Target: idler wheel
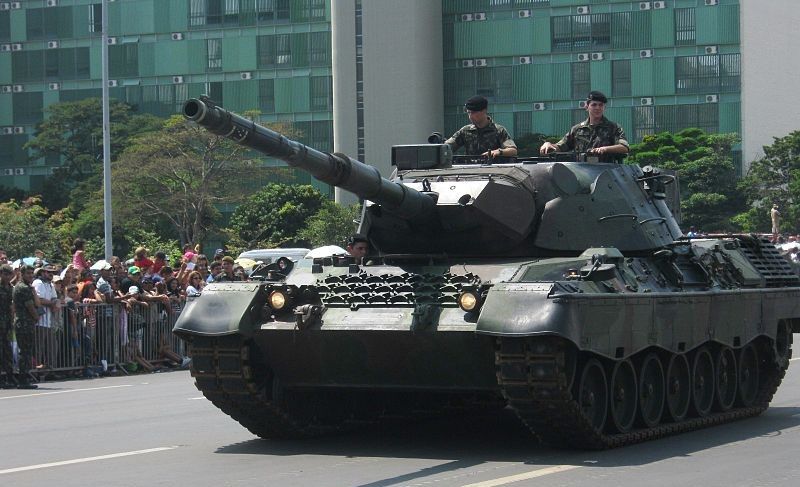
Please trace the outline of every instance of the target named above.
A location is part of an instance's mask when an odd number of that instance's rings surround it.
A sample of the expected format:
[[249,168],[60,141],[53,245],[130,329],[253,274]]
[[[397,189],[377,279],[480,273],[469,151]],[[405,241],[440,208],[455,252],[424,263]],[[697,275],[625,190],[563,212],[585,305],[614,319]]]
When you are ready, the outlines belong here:
[[641,422],[647,427],[654,427],[659,423],[664,409],[665,396],[664,375],[664,371],[658,356],[654,353],[650,353],[642,360],[639,381],[639,406]]
[[713,405],[715,388],[714,383],[715,378],[714,369],[714,363],[711,355],[706,347],[702,347],[694,354],[692,368],[692,405],[695,412],[699,417],[707,416],[711,411]]
[[735,355],[732,349],[726,346],[720,348],[715,361],[716,380],[715,395],[717,408],[721,411],[726,411],[732,408],[736,399],[737,387],[737,368]]
[[606,376],[604,369],[600,362],[596,359],[592,359],[587,362],[582,371],[578,388],[578,400],[580,409],[593,428],[597,431],[602,431],[606,420],[608,408],[608,392]]
[[758,392],[759,382],[759,360],[757,348],[752,341],[742,348],[739,358],[737,379],[738,381],[738,395],[739,403],[745,407],[750,407],[755,403]]
[[677,422],[683,420],[687,415],[691,401],[691,391],[690,382],[691,378],[688,360],[684,354],[675,354],[671,356],[667,369],[666,378],[666,402],[669,415],[673,421]]
[[635,371],[631,360],[624,360],[616,363],[612,372],[609,392],[610,398],[610,414],[614,429],[618,432],[623,433],[630,431],[634,423],[636,417],[637,397],[637,384]]

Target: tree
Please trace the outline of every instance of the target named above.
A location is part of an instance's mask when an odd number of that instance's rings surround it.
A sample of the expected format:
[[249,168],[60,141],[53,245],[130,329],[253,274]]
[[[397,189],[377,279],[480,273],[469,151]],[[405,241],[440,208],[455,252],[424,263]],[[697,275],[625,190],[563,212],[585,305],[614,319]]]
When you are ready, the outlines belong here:
[[653,165],[663,169],[676,171],[680,180],[681,210],[684,227],[692,226],[709,231],[729,231],[737,228],[737,222],[732,220],[736,213],[744,209],[745,198],[737,185],[736,169],[732,157],[732,148],[739,140],[737,134],[708,134],[698,128],[689,128],[674,134],[666,132],[645,136],[642,142],[631,147],[631,153],[625,162],[630,164]]
[[44,252],[48,260],[57,261],[63,258],[64,253],[58,239],[59,233],[55,231],[60,215],[52,217],[38,198],[29,198],[21,202],[11,200],[0,204],[0,219],[3,223],[0,227],[0,248],[4,249],[10,257],[20,258],[30,256],[38,249]]
[[518,149],[518,154],[521,156],[534,156],[539,155],[539,149],[544,142],[549,141],[554,143],[560,140],[560,136],[549,136],[539,133],[526,133],[513,138]]
[[749,209],[737,216],[737,220],[746,230],[768,232],[771,227],[769,212],[773,204],[779,204],[782,216],[780,229],[794,233],[800,232],[798,221],[800,217],[800,199],[796,196],[800,194],[800,131],[795,131],[781,138],[775,137],[772,145],[764,146],[764,157],[751,163],[748,173],[741,182],[740,189],[745,193]]
[[360,205],[343,206],[326,199],[321,209],[307,220],[306,225],[298,232],[298,238],[309,242],[312,248],[327,245],[338,245],[344,247],[347,240],[356,230],[356,221],[359,217]]
[[265,248],[282,247],[306,243],[300,241],[299,232],[306,227],[308,219],[318,213],[326,201],[326,197],[310,185],[292,185],[269,183],[261,190],[251,196],[233,212],[228,231],[231,238],[231,246],[239,248]]
[[261,170],[256,161],[247,157],[247,149],[223,137],[214,135],[198,125],[187,122],[177,115],[165,121],[159,131],[145,133],[137,137],[112,165],[113,186],[118,217],[137,221],[152,228],[154,220],[166,221],[181,244],[202,241],[219,215],[215,205],[240,201],[242,196],[241,187],[243,178],[256,178]]

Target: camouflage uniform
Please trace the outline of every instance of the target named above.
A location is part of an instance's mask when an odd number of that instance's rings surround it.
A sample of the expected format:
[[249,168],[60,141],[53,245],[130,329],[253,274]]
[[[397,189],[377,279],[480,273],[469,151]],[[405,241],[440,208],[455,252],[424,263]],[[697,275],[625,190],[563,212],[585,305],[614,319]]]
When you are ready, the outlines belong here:
[[15,315],[14,325],[19,351],[19,360],[18,365],[20,381],[27,382],[28,376],[32,361],[32,353],[34,338],[34,328],[38,320],[30,316],[27,303],[34,303],[34,293],[33,288],[23,282],[19,282],[13,289],[13,299]]
[[10,285],[3,285],[0,281],[0,372],[6,372],[5,380],[10,382],[13,381],[13,367],[12,344],[10,339],[12,328],[12,303],[13,287]]
[[478,128],[473,124],[466,125],[460,129],[448,139],[444,142],[451,146],[454,152],[464,146],[466,155],[479,155],[491,150],[502,148],[516,148],[515,144],[508,132],[502,125],[496,124],[488,117],[489,124],[482,128]]
[[[583,153],[594,148],[609,146],[621,144],[629,148],[629,144],[621,126],[603,117],[599,123],[595,125],[590,125],[588,118],[584,121],[572,127],[568,133],[556,144],[558,152],[572,151]],[[617,154],[604,154],[599,156],[600,162],[615,162]]]

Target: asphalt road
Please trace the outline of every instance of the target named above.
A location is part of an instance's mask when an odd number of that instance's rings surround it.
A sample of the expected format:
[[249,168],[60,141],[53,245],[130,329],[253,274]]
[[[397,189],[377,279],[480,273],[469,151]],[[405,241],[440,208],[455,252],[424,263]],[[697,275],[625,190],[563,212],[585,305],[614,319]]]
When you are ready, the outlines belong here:
[[756,418],[616,450],[597,452],[580,452],[549,449],[535,444],[510,412],[477,418],[452,418],[400,426],[389,426],[342,436],[300,441],[260,441],[205,400],[194,387],[188,371],[43,384],[37,391],[0,390],[0,485],[5,486],[221,486],[350,486],[373,487],[398,486],[632,486],[800,486],[800,461],[795,457],[800,449],[800,360],[795,359],[769,410]]

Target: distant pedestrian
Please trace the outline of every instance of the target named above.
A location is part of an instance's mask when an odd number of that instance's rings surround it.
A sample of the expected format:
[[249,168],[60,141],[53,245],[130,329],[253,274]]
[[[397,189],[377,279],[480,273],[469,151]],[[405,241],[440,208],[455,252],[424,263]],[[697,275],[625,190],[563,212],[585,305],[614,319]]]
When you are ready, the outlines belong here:
[[13,288],[13,299],[15,315],[14,325],[15,333],[19,349],[19,359],[18,366],[19,370],[18,389],[35,389],[39,386],[30,383],[29,376],[32,360],[32,353],[34,338],[34,329],[39,317],[36,306],[36,298],[32,286],[34,269],[30,266],[25,265],[20,268],[21,281]]
[[13,269],[7,263],[0,265],[0,373],[5,373],[5,377],[0,377],[0,388],[9,388],[16,387],[16,382],[13,376],[13,354],[11,338],[13,309],[12,306],[13,287],[10,282],[14,275]]

